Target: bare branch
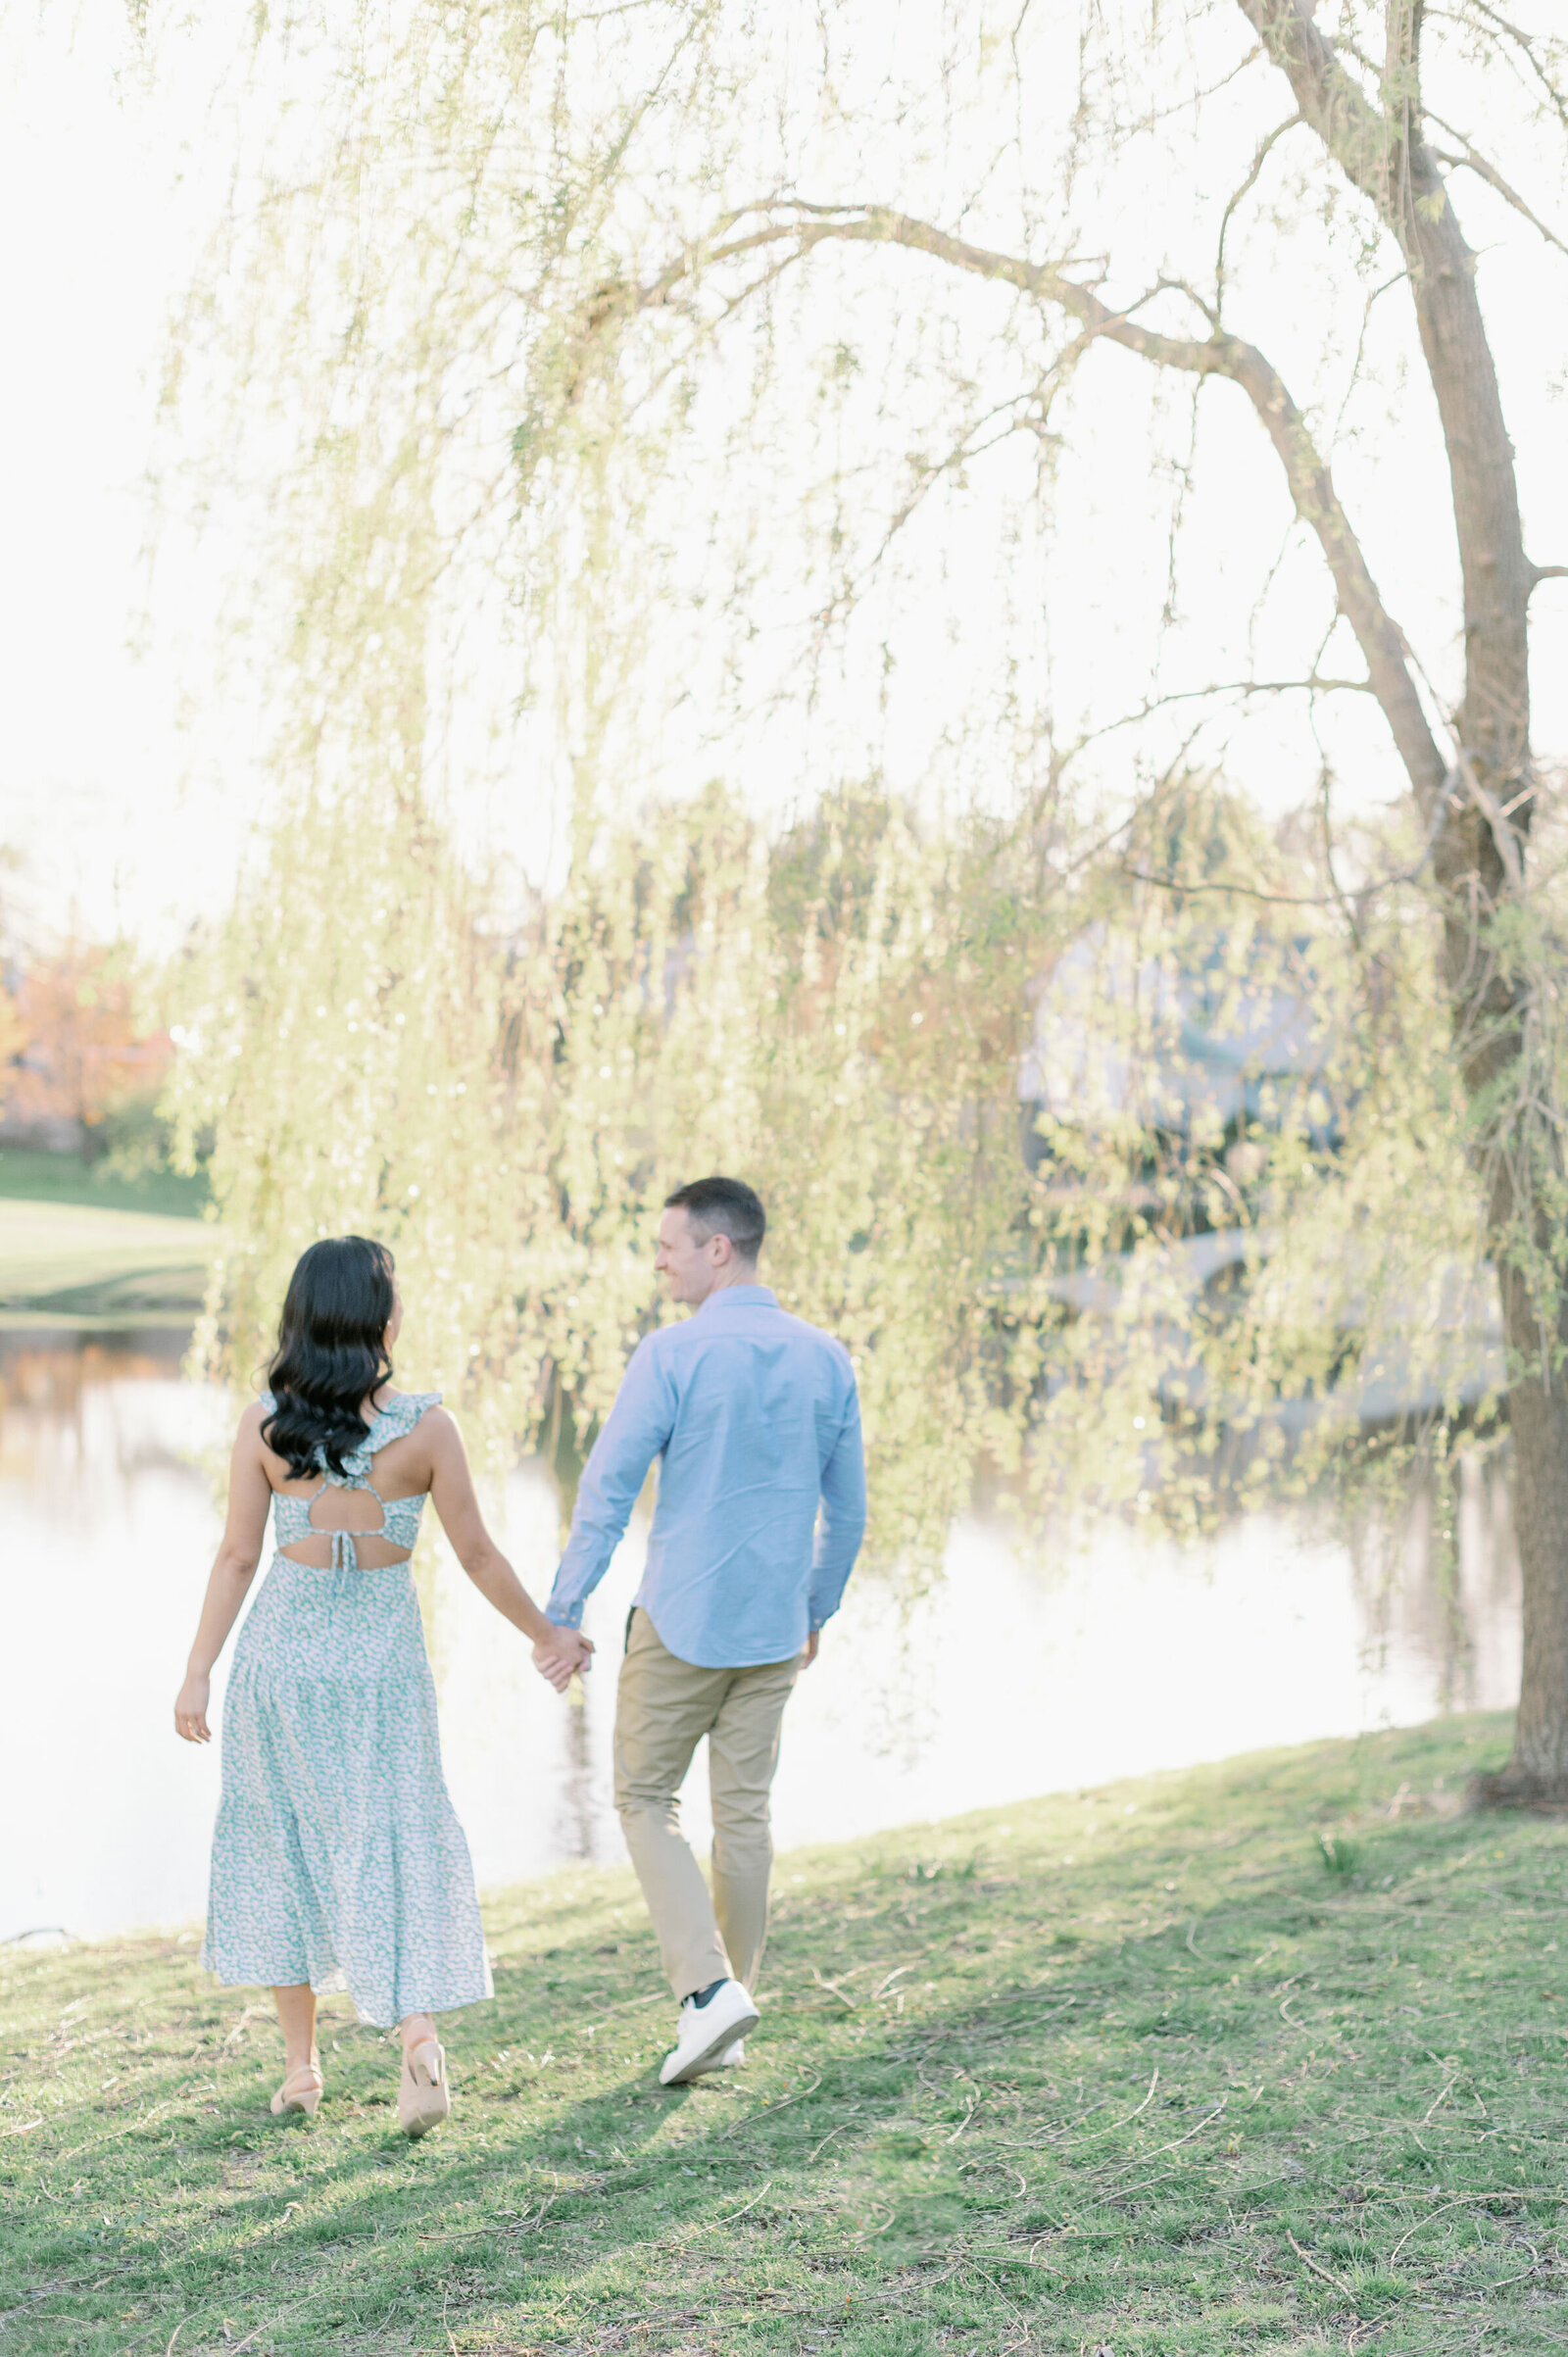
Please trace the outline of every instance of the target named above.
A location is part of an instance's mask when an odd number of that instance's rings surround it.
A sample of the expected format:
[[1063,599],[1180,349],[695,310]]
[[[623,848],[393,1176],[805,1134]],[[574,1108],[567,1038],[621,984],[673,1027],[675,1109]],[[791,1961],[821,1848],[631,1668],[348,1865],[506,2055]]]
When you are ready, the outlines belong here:
[[1314,532],[1335,579],[1341,609],[1354,631],[1368,664],[1369,683],[1382,706],[1413,787],[1425,808],[1441,787],[1446,768],[1412,678],[1402,634],[1386,611],[1325,463],[1314,448],[1305,420],[1279,374],[1256,347],[1221,331],[1201,340],[1171,336],[1147,328],[1127,313],[1113,311],[1095,293],[1051,265],[1037,266],[954,239],[929,224],[877,208],[867,208],[837,222],[837,234],[865,241],[899,243],[1059,305],[1084,322],[1089,335],[1112,341],[1159,366],[1197,374],[1226,376],[1246,392],[1275,445],[1298,512]]
[[1568,130],[1568,98],[1542,63],[1530,36],[1503,17],[1485,0],[1471,0],[1478,14],[1513,42],[1524,57],[1546,96],[1564,128]]
[[[1136,868],[1123,861],[1119,871],[1129,879],[1192,897],[1210,894],[1240,897],[1267,905],[1296,908],[1340,908],[1343,913],[1343,897],[1337,892],[1319,895],[1297,895],[1273,893],[1239,880],[1222,878],[1194,881]],[[1397,883],[1411,881],[1419,870],[1414,870],[1382,879],[1364,889],[1368,898]]]
[[1258,145],[1249,172],[1227,202],[1218,230],[1215,270],[1215,308],[1223,310],[1226,242],[1233,216],[1255,184],[1269,156],[1277,142],[1290,131],[1302,123],[1303,118],[1298,110],[1268,132]]
[[1291,693],[1373,693],[1370,681],[1320,676],[1314,673],[1301,678],[1273,680],[1246,680],[1217,683],[1199,688],[1169,691],[1087,733],[1062,758],[1066,761],[1091,743],[1129,726],[1137,726],[1168,707],[1182,703],[1226,697],[1273,696]]
[[1429,150],[1438,160],[1452,169],[1469,169],[1489,184],[1551,245],[1568,256],[1568,244],[1539,218],[1526,201],[1489,161],[1475,150],[1463,134],[1435,115],[1429,117],[1450,135],[1460,140],[1465,153],[1456,156],[1436,148]]
[[[799,257],[829,241],[902,246],[1060,309],[1083,323],[1071,357],[1096,339],[1111,341],[1158,366],[1201,377],[1226,377],[1246,392],[1276,449],[1298,513],[1315,534],[1335,581],[1340,609],[1352,627],[1368,666],[1368,685],[1379,700],[1413,789],[1425,810],[1442,792],[1448,770],[1415,685],[1404,636],[1389,614],[1304,417],[1278,372],[1256,347],[1218,328],[1202,339],[1168,334],[1145,326],[1133,314],[1151,295],[1128,310],[1114,310],[1060,264],[1037,263],[970,243],[918,219],[879,205],[821,207],[797,200],[773,200],[727,218],[717,243],[688,249],[648,283],[620,282],[600,287],[586,325],[586,340],[605,332],[612,321],[668,303],[681,283],[710,269],[772,246],[788,243]],[[760,224],[734,237],[727,233],[749,217]]]
[[[916,514],[932,487],[1015,433],[1035,429],[1039,420],[1017,415],[1028,403],[1041,399],[1039,386],[1002,400],[973,419],[945,457],[918,467],[905,496],[891,517],[875,549],[857,571],[847,577],[816,620],[821,627],[852,603],[880,567],[898,536]],[[1000,418],[1005,420],[1000,430],[982,439]]]

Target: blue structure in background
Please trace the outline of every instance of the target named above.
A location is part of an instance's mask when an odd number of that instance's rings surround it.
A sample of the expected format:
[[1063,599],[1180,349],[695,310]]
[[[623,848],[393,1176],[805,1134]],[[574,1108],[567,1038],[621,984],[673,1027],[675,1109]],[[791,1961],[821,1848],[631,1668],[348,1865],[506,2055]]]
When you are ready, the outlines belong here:
[[1315,1153],[1335,1153],[1344,1135],[1327,1078],[1329,1032],[1306,941],[1270,946],[1238,974],[1228,935],[1216,931],[1200,956],[1140,951],[1125,938],[1095,925],[1063,954],[1039,991],[1032,1041],[1019,1072],[1022,1152],[1032,1172],[1050,1163],[1053,1125],[1086,1135],[1143,1137],[1165,1167],[1235,1156],[1251,1132],[1294,1126]]
[[[1290,1130],[1313,1153],[1331,1158],[1344,1146],[1345,1127],[1330,1072],[1334,1013],[1307,941],[1262,942],[1250,953],[1221,928],[1184,950],[1148,950],[1129,934],[1096,924],[1063,954],[1039,989],[1031,1042],[1018,1073],[1021,1149],[1029,1170],[1070,1192],[1080,1184],[1070,1141],[1126,1149],[1126,1186],[1119,1200],[1129,1214],[1154,1212],[1182,1290],[1218,1301],[1271,1254],[1277,1239],[1256,1187],[1268,1160],[1260,1138]],[[1348,1396],[1329,1388],[1368,1425],[1427,1412],[1444,1403],[1474,1403],[1498,1388],[1502,1373],[1501,1330],[1494,1271],[1455,1263],[1438,1268],[1432,1301],[1401,1305],[1370,1357],[1348,1348]],[[1113,1254],[1060,1267],[1052,1292],[1081,1316],[1112,1315],[1121,1300],[1126,1259]],[[1172,1406],[1193,1407],[1207,1391],[1187,1339],[1173,1329],[1164,1338],[1171,1364],[1158,1389]],[[1298,1426],[1327,1404],[1324,1395],[1277,1402],[1280,1421]]]

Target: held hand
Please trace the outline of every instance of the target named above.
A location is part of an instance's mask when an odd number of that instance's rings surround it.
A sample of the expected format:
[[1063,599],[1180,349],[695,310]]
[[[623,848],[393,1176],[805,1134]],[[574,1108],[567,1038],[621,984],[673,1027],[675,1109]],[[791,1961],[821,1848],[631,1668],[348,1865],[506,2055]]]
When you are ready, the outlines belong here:
[[594,1649],[593,1643],[577,1631],[567,1628],[554,1628],[549,1639],[540,1641],[533,1648],[533,1660],[541,1675],[560,1693],[564,1693],[573,1675],[589,1670]]
[[808,1635],[804,1653],[803,1667],[808,1666],[817,1658],[821,1634],[820,1630],[811,1630]]
[[176,1732],[186,1742],[201,1743],[211,1741],[211,1733],[206,1714],[210,1696],[210,1677],[192,1674],[185,1679],[174,1703],[174,1720]]

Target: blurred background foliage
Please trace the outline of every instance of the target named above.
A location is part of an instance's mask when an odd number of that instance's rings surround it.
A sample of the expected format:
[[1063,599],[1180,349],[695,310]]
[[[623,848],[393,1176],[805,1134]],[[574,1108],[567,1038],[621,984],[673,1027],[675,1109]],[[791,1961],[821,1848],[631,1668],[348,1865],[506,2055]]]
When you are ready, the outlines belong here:
[[[203,1370],[246,1380],[264,1358],[283,1281],[304,1237],[355,1229],[392,1244],[410,1305],[410,1363],[466,1406],[495,1464],[543,1446],[569,1482],[638,1336],[661,1315],[650,1244],[664,1192],[701,1169],[742,1169],[761,1188],[772,1221],[764,1271],[788,1305],[839,1332],[856,1355],[871,1452],[878,1554],[926,1572],[984,1467],[1018,1500],[1067,1511],[1125,1505],[1189,1530],[1274,1491],[1315,1483],[1333,1458],[1484,1431],[1501,1361],[1477,1363],[1487,1318],[1461,1104],[1442,1053],[1443,1011],[1419,911],[1388,908],[1355,938],[1266,890],[1303,872],[1214,781],[1183,779],[1108,858],[1051,887],[1029,824],[932,829],[872,788],[823,800],[808,820],[772,835],[721,788],[588,839],[566,886],[507,934],[486,927],[480,892],[416,805],[372,826],[337,799],[277,834],[271,874],[197,962],[169,1101],[189,1163],[203,1135],[227,1238],[197,1348]],[[1260,1079],[1240,1108],[1210,1105],[1203,1035],[1171,1011],[1196,974],[1211,1038],[1294,1022],[1301,1069]],[[1062,1052],[1138,1081],[1098,1118],[1086,1084],[1071,1119],[1019,1093],[1054,982],[1045,1034]],[[1100,992],[1086,1027],[1058,993],[1085,946],[1145,986]]]

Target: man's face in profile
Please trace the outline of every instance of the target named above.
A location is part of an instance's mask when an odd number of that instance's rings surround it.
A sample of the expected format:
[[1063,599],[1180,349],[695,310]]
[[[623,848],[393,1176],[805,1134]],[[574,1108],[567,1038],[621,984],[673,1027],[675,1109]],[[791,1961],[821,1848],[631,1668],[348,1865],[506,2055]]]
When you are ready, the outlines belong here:
[[682,1207],[665,1208],[660,1223],[655,1258],[655,1269],[665,1277],[672,1302],[696,1304],[706,1300],[734,1252],[729,1239],[718,1234],[704,1238],[694,1231],[689,1213]]

